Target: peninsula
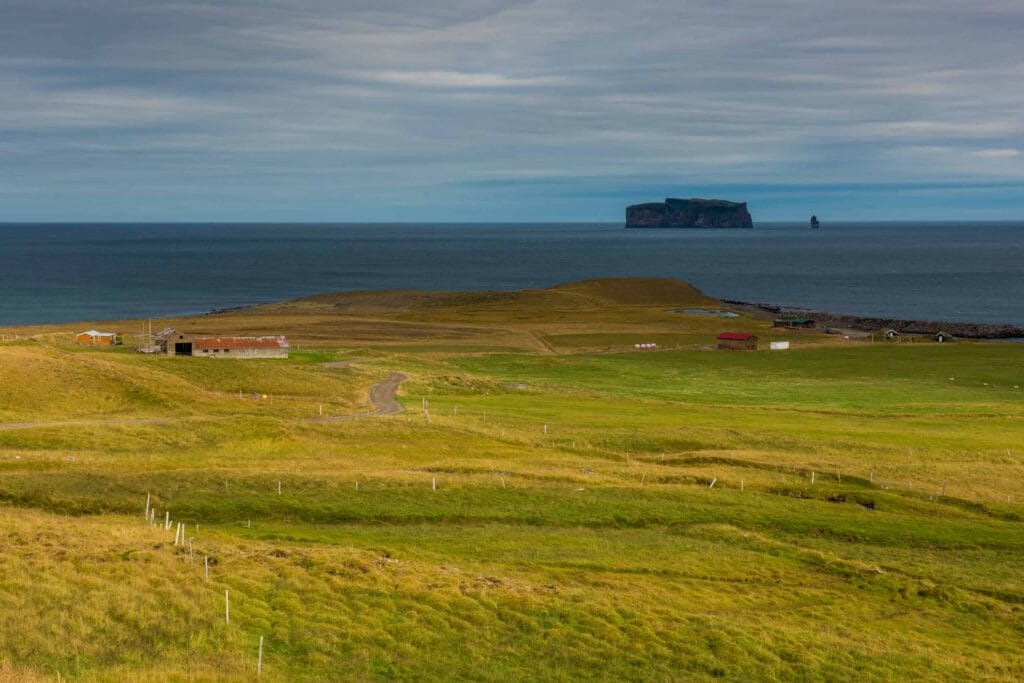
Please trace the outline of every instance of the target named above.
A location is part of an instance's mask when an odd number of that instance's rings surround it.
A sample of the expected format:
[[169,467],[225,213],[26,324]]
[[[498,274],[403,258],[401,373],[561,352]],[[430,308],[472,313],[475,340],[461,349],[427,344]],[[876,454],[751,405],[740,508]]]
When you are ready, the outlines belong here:
[[[18,625],[0,630],[0,682],[166,680],[253,681],[295,680],[866,680],[1020,681],[1024,675],[1024,579],[1019,571],[1024,552],[1024,343],[937,342],[931,334],[826,335],[824,329],[775,328],[776,313],[729,305],[680,280],[607,278],[518,291],[371,291],[331,293],[215,314],[153,320],[154,329],[169,327],[221,342],[218,356],[137,354],[143,320],[92,321],[0,329],[0,622]],[[243,358],[223,340],[268,331],[289,339],[288,357]],[[78,344],[77,333],[93,328],[123,332],[124,344]]]
[[669,198],[662,202],[645,203],[628,206],[626,210],[626,228],[753,228],[752,219],[746,204],[717,199],[687,199]]

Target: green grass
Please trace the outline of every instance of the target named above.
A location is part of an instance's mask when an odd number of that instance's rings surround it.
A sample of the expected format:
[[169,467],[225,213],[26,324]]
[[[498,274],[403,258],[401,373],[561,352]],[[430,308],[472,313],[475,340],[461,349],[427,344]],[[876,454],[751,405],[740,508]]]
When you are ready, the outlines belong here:
[[1024,403],[1024,379],[1024,348],[1014,344],[1010,349],[995,344],[953,347],[931,346],[899,347],[881,344],[837,349],[819,348],[777,353],[659,352],[633,352],[616,355],[576,355],[564,357],[513,356],[463,359],[455,364],[466,371],[523,383],[568,383],[574,389],[632,398],[695,402],[703,404],[832,408],[849,410],[930,411],[937,405],[949,404],[954,411],[968,404],[1005,403],[1019,414]]
[[[265,637],[264,678],[271,680],[464,679],[627,680],[1018,680],[1024,676],[1024,574],[1024,395],[1024,348],[1012,344],[872,345],[805,336],[792,353],[732,353],[703,350],[592,352],[629,339],[705,339],[713,329],[638,303],[591,305],[585,332],[569,306],[551,314],[551,295],[459,297],[455,307],[402,308],[376,315],[457,323],[486,316],[487,337],[508,345],[407,341],[369,348],[344,337],[345,323],[322,317],[331,297],[310,300],[309,320],[290,309],[278,322],[330,340],[272,362],[153,358],[117,351],[77,350],[56,339],[0,347],[0,423],[41,422],[40,426],[0,430],[0,613],[12,627],[0,630],[0,680],[71,678],[78,680],[236,680],[253,678],[259,636]],[[406,373],[403,416],[316,423],[308,417],[366,411],[366,388],[395,369]],[[141,517],[147,493],[158,514],[186,524],[195,557]],[[604,301],[639,297],[642,289],[589,285],[565,287],[566,297],[596,290]],[[234,323],[275,330],[271,323],[233,314]],[[231,595],[231,623],[224,623],[224,590]],[[250,390],[275,395],[273,401],[247,397]],[[203,581],[203,557],[210,559],[210,584]]]

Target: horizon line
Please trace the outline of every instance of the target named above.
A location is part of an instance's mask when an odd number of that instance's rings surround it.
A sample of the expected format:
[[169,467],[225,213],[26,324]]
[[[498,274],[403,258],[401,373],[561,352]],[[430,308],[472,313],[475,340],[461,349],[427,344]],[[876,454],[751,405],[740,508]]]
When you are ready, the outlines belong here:
[[[429,226],[462,225],[607,225],[625,224],[625,220],[588,220],[584,219],[528,221],[516,220],[505,221],[441,220],[419,221],[397,220],[206,220],[139,220],[0,220],[0,226],[43,225],[79,225],[84,226],[107,225],[318,225],[425,225]],[[866,219],[844,218],[827,219],[827,224],[904,224],[925,222],[954,224],[968,222],[996,224],[1001,223],[1024,223],[1023,216],[1019,218],[934,218]],[[796,223],[807,223],[809,218],[754,220],[754,226]],[[726,230],[738,228],[632,228],[638,230]]]

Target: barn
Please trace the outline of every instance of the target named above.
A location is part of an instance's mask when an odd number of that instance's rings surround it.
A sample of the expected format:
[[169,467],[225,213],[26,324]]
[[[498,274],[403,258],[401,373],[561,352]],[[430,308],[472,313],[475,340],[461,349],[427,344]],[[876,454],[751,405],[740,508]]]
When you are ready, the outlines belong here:
[[287,338],[283,336],[260,336],[202,337],[181,333],[170,327],[155,335],[155,343],[161,353],[174,356],[189,356],[213,358],[288,358],[290,347]]
[[717,336],[717,348],[728,350],[757,350],[758,338],[751,334],[743,332],[724,332]]
[[76,335],[76,343],[80,345],[105,346],[110,346],[119,345],[121,340],[116,332],[102,332],[94,330],[89,330]]
[[167,328],[155,335],[154,339],[161,352],[168,355],[181,356],[192,356],[195,340],[194,336],[181,333],[172,328]]
[[194,339],[192,355],[196,356],[218,358],[288,358],[289,352],[289,344],[285,336],[263,336],[261,337],[233,337],[199,338]]

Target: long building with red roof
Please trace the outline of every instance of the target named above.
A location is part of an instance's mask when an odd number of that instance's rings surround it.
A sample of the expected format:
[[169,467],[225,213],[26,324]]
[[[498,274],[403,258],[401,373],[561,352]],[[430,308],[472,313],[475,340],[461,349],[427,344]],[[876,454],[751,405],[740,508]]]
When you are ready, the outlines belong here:
[[172,328],[161,332],[157,339],[162,351],[168,355],[216,358],[288,358],[290,347],[287,338],[283,336],[240,336],[218,337],[199,337],[178,332]]

